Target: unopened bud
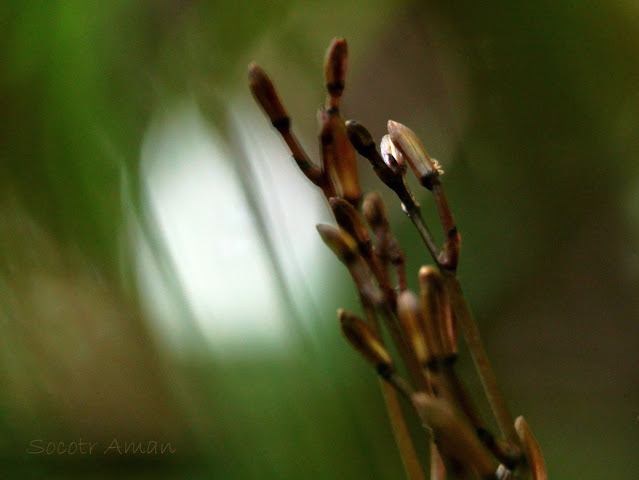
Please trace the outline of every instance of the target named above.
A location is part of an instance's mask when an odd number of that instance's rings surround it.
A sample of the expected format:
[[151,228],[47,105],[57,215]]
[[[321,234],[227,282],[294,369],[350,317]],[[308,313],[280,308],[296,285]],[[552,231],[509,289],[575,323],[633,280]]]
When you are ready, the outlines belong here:
[[398,315],[398,319],[407,341],[412,348],[420,364],[423,365],[427,364],[429,360],[429,355],[427,343],[424,335],[418,301],[414,293],[409,290],[405,290],[399,296],[397,303]]
[[370,238],[368,231],[360,214],[350,203],[343,199],[335,197],[331,197],[329,202],[339,226],[354,238],[360,250],[370,248]]
[[330,248],[340,261],[348,265],[352,263],[357,255],[357,245],[355,240],[350,235],[338,228],[328,225],[321,224],[316,226],[317,230],[325,244]]
[[445,306],[447,302],[447,298],[442,277],[434,267],[430,266],[422,266],[419,271],[420,301],[420,305],[428,344],[432,351],[434,357],[439,360],[443,360],[448,354],[446,347],[449,343],[447,337],[445,322]]
[[393,371],[393,364],[392,359],[380,340],[370,327],[362,320],[356,316],[340,309],[338,315],[342,331],[349,343],[368,361],[374,365],[380,374],[389,373]]
[[327,50],[325,61],[325,67],[326,87],[330,97],[330,106],[337,107],[345,85],[346,72],[347,68],[347,58],[348,52],[346,39],[341,38],[335,38]]
[[282,132],[287,131],[290,127],[290,120],[288,114],[282,104],[275,88],[271,80],[264,70],[259,66],[252,62],[249,66],[249,85],[252,93],[255,99],[269,118],[275,128]]
[[407,127],[395,121],[389,120],[387,126],[390,137],[393,143],[401,152],[422,185],[431,189],[433,180],[440,175],[440,168],[437,162],[431,159],[421,142],[415,133]]
[[359,252],[356,241],[349,234],[342,230],[329,225],[317,225],[316,227],[324,243],[331,249],[341,262],[345,264],[358,290],[362,301],[374,306],[378,305],[384,300],[381,291],[375,282],[368,266]]
[[383,136],[380,142],[380,150],[382,158],[388,167],[394,172],[404,174],[407,168],[403,152],[395,145],[388,134]]
[[373,138],[369,131],[361,124],[354,120],[347,120],[345,123],[348,136],[353,146],[361,156],[367,157],[371,148],[375,149],[375,143]]
[[389,222],[388,221],[385,207],[381,196],[376,192],[367,193],[362,206],[362,210],[365,218],[373,230],[381,229],[390,230]]

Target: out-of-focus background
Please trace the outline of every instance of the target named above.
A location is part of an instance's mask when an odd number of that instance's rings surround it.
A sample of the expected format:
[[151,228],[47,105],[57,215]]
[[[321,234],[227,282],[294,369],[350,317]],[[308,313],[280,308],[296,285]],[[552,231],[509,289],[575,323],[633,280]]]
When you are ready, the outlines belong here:
[[[272,75],[293,118],[295,130],[313,158],[317,159],[315,111],[323,102],[322,56],[332,37],[345,36],[350,44],[349,74],[342,109],[346,117],[360,120],[380,139],[389,117],[411,127],[446,170],[444,180],[463,240],[460,275],[513,413],[525,415],[543,448],[551,478],[635,478],[639,470],[639,295],[639,136],[639,8],[634,2],[504,1],[476,2],[327,1],[321,2],[110,1],[1,3],[0,16],[0,462],[3,478],[64,479],[69,478],[392,479],[403,475],[374,374],[341,339],[334,315],[338,306],[357,311],[356,295],[346,272],[319,241],[313,225],[331,220],[325,202],[296,169],[282,143],[252,100],[246,84],[246,64],[255,59]],[[395,230],[405,248],[413,288],[418,267],[429,259],[395,199],[385,193]],[[459,365],[471,391],[480,394],[467,354]],[[360,166],[364,188],[384,190],[363,161]],[[427,192],[419,191],[419,199],[435,231],[436,218]],[[167,447],[163,453],[124,453],[126,441],[152,451]]]

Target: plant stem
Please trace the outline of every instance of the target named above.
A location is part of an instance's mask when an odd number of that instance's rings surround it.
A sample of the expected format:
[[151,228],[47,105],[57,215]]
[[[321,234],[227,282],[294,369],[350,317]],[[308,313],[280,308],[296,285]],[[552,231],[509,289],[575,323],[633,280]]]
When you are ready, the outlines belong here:
[[[384,379],[379,378],[381,389],[388,413],[393,433],[408,480],[425,480],[423,469],[419,460],[402,411],[395,388]],[[383,342],[378,319],[374,309],[363,301],[362,303],[369,326],[382,342]]]
[[518,445],[519,441],[514,426],[513,420],[506,403],[505,398],[499,387],[496,377],[490,365],[478,328],[465,300],[459,281],[453,272],[443,270],[442,275],[448,291],[451,304],[465,337],[467,344],[487,398],[497,422],[502,435],[514,445]]
[[391,426],[408,480],[425,480],[426,478],[416,452],[405,421],[397,393],[393,387],[384,380],[380,378],[380,385],[390,420]]
[[445,465],[438,448],[433,439],[431,437],[430,442],[431,463],[430,474],[430,480],[446,480],[446,469]]
[[421,215],[419,208],[410,208],[404,203],[402,203],[406,213],[415,226],[425,244],[434,260],[439,265],[439,250],[433,239],[432,235]]

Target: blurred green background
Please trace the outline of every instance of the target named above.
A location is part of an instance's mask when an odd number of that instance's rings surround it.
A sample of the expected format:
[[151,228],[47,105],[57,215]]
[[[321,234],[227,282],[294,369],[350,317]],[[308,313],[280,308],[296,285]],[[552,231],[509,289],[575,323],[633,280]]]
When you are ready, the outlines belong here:
[[[392,479],[403,475],[373,372],[346,346],[337,329],[334,310],[341,306],[357,312],[356,295],[346,272],[316,238],[313,225],[330,219],[325,203],[292,164],[281,142],[251,98],[246,83],[246,65],[256,59],[273,77],[308,153],[317,158],[315,111],[323,102],[322,56],[332,37],[346,36],[350,51],[349,77],[342,112],[364,123],[379,139],[389,118],[410,126],[447,171],[444,180],[463,240],[460,275],[513,413],[525,415],[542,446],[551,478],[633,478],[639,471],[639,295],[639,163],[639,8],[634,2],[397,2],[225,2],[184,0],[85,2],[3,1],[0,10],[0,464],[3,478],[75,478]],[[427,255],[393,197],[385,193],[396,230],[407,255],[412,284]],[[172,444],[175,454],[135,455],[106,451],[113,441]],[[35,445],[81,441],[100,444],[92,455],[33,453]],[[383,189],[363,161],[360,170],[365,189]],[[463,377],[479,396],[467,354],[459,363]],[[422,191],[419,200],[435,228],[432,202]]]

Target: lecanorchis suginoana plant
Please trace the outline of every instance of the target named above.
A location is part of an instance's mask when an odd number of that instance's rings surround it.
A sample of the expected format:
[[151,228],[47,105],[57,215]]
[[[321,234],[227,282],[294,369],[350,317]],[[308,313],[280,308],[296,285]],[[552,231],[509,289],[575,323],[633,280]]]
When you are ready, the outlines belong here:
[[[543,456],[525,420],[520,416],[513,422],[486,355],[479,333],[456,276],[460,241],[441,181],[442,168],[429,155],[413,131],[398,122],[388,121],[388,134],[381,139],[379,152],[368,130],[356,121],[344,121],[340,113],[340,98],[344,89],[347,64],[347,42],[343,39],[334,39],[325,56],[326,106],[319,111],[321,167],[311,161],[291,130],[291,120],[270,79],[262,68],[253,63],[249,67],[249,84],[254,97],[288,146],[296,163],[309,180],[321,189],[329,203],[339,227],[318,224],[317,229],[322,239],[348,269],[356,286],[365,320],[343,310],[338,311],[339,324],[347,340],[377,370],[392,427],[408,479],[424,479],[425,475],[403,415],[398,396],[404,397],[416,412],[430,440],[430,479],[459,478],[505,479],[514,478],[546,479]],[[396,193],[407,216],[412,220],[436,266],[423,266],[419,272],[419,294],[407,289],[404,254],[390,228],[380,194],[370,192],[363,200],[357,173],[356,152],[368,160],[381,181]],[[458,323],[465,338],[486,395],[500,430],[500,436],[490,434],[456,374]],[[423,186],[432,193],[445,236],[444,245],[439,249],[422,217],[420,208],[404,179],[409,166]],[[384,326],[404,364],[407,378],[398,373],[383,339],[380,323]],[[398,285],[393,287],[391,271]]]

